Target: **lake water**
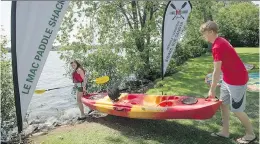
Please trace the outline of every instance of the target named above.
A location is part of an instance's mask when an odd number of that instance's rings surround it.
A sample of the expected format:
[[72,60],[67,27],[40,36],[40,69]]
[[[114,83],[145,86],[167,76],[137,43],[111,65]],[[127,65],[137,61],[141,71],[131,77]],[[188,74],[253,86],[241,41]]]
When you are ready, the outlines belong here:
[[[71,94],[72,88],[72,86],[64,88],[63,88],[46,92],[42,94],[37,94],[33,95],[30,105],[28,109],[28,115],[29,113],[28,121],[35,118],[43,120],[47,120],[50,117],[55,117],[59,119],[59,116],[62,116],[64,112],[65,111],[69,109],[77,107],[76,103],[75,96]],[[72,85],[72,80],[67,77],[63,75],[66,73],[65,66],[65,62],[59,59],[59,54],[55,51],[51,51],[47,59],[39,80],[36,89],[45,89],[65,86]],[[78,110],[74,111],[77,113]]]
[[[63,75],[66,73],[65,66],[66,65],[64,61],[60,60],[58,52],[54,51],[50,51],[49,55],[47,59],[39,80],[36,89],[46,89],[72,85],[69,87],[63,88],[46,92],[42,94],[34,94],[30,103],[27,113],[27,117],[24,123],[24,129],[28,128],[29,125],[37,124],[37,128],[40,125],[46,125],[50,126],[54,123],[59,123],[64,124],[67,122],[77,118],[80,113],[77,104],[75,95],[71,93],[73,87],[72,80]],[[9,52],[7,57],[11,58],[11,54]],[[89,110],[86,106],[85,108],[86,112]]]

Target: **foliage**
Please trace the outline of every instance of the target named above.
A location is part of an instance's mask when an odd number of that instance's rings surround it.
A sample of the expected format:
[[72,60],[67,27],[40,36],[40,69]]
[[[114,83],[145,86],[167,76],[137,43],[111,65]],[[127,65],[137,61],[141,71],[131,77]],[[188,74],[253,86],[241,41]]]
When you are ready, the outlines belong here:
[[176,51],[173,56],[176,64],[178,66],[182,65],[182,64],[190,58],[193,58],[201,56],[201,55],[207,51],[204,50],[206,49],[201,47],[195,46],[194,46],[187,44],[183,44],[182,46],[178,45],[177,44]]
[[240,2],[242,3],[237,3],[223,7],[220,9],[216,17],[216,20],[220,26],[220,32],[222,36],[226,37],[230,41],[232,45],[238,47],[249,46],[254,47],[258,47],[259,43],[259,16],[258,11],[259,11],[257,6],[249,2]]
[[[90,72],[99,75],[106,73],[109,73],[111,77],[116,79],[116,76],[127,75],[133,73],[140,77],[146,77],[153,71],[159,69],[161,58],[157,56],[160,49],[160,30],[159,28],[162,21],[162,17],[165,2],[160,2],[136,1],[128,2],[117,0],[118,1],[102,2],[88,2],[82,1],[72,2],[62,24],[58,39],[60,43],[64,44],[63,49],[64,50],[62,58],[65,59],[69,59],[80,58],[84,64],[85,67],[88,67]],[[83,22],[77,26],[79,30],[76,35],[74,35],[77,44],[84,45],[83,47],[76,45],[70,45],[68,39],[70,37],[68,33],[72,31],[73,27],[78,22]],[[123,53],[123,56],[119,56],[114,53]],[[118,69],[112,73],[111,75],[111,69]],[[73,51],[74,55],[71,55],[69,49]],[[86,54],[84,56],[80,51]]]
[[[258,36],[259,30],[258,23],[259,19],[258,14],[258,8],[252,2],[248,2],[238,1],[234,2],[220,1],[218,2],[210,0],[211,1],[191,1],[193,8],[187,23],[185,34],[185,38],[183,42],[192,46],[196,46],[204,48],[208,47],[206,42],[202,38],[199,32],[199,28],[202,23],[208,20],[213,20],[217,22],[219,26],[220,32],[220,36],[224,36],[226,38],[230,40],[231,44],[235,46],[235,47],[240,46],[252,46],[257,47],[259,42],[258,41]],[[209,49],[211,47],[209,44]],[[207,49],[205,50],[211,50]]]
[[2,35],[1,34],[1,39],[0,43],[1,47],[1,59],[0,63],[1,67],[1,123],[3,123],[3,121],[7,121],[14,117],[14,100],[13,91],[12,78],[11,65],[10,61],[6,59],[7,50],[5,48],[7,41],[6,36]]
[[192,7],[192,11],[187,22],[186,30],[185,32],[185,36],[183,42],[184,43],[190,46],[195,46],[205,48],[207,47],[207,44],[202,37],[199,31],[200,25],[204,22],[208,20],[213,20],[212,12],[211,10],[213,3],[213,1],[209,0],[211,1],[191,1]]
[[[88,118],[90,122],[66,127],[59,127],[55,130],[47,134],[49,135],[36,136],[32,136],[33,143],[40,143],[44,141],[44,143],[83,143],[86,141],[89,143],[108,144],[107,143],[119,144],[123,143],[132,144],[157,144],[161,143],[178,144],[235,144],[233,138],[229,139],[212,137],[210,133],[218,130],[221,126],[221,112],[217,111],[215,115],[211,119],[205,120],[179,120],[175,119],[171,120],[144,120],[118,117],[109,115],[105,117],[97,119]],[[203,97],[207,95],[209,89],[208,85],[204,82],[204,78],[213,67],[211,55],[205,55],[198,58],[190,59],[183,67],[182,71],[164,79],[163,81],[158,80],[157,85],[162,83],[166,86],[164,87],[153,88],[148,91],[148,94],[162,94],[162,89],[164,94],[173,95],[184,95],[204,98]],[[253,126],[255,134],[259,135],[259,102],[255,102],[259,100],[259,93],[247,92],[247,111]],[[234,138],[239,137],[244,135],[244,128],[236,117],[232,114],[230,117],[230,132]],[[243,53],[250,50],[248,48],[242,49],[240,48],[236,51],[244,51],[239,54],[244,61],[248,63],[254,62],[258,68],[259,62],[259,57],[258,48],[250,49],[258,53]],[[219,93],[219,88],[217,91],[217,96]],[[258,139],[255,143],[259,143]]]
[[[163,13],[167,2],[137,1],[127,1],[118,0],[114,1],[101,1],[97,2],[93,1],[76,1],[71,3],[63,22],[57,39],[63,46],[62,59],[69,61],[73,59],[79,59],[92,75],[92,78],[106,74],[109,74],[112,79],[117,79],[122,80],[123,77],[133,73],[140,78],[146,78],[153,80],[161,76],[161,38]],[[228,17],[231,24],[237,19],[236,16],[222,11],[236,5],[250,5],[250,3],[240,2],[219,2],[210,0],[208,1],[191,1],[193,9],[190,15],[186,26],[183,32],[182,39],[178,44],[166,72],[166,76],[178,71],[178,66],[182,64],[188,59],[200,56],[207,51],[210,51],[211,45],[204,40],[199,32],[199,28],[202,23],[208,20],[216,20],[220,26],[221,35],[227,36],[230,39],[242,36],[230,37],[223,32],[228,33],[227,29],[233,31],[229,24],[223,24]],[[251,38],[256,39],[255,35],[253,35],[251,30],[246,28],[243,23],[235,22],[241,26],[232,27],[238,31],[243,27],[245,31],[250,31],[250,33],[245,35]],[[74,39],[72,43],[68,40],[73,37]],[[76,27],[78,31],[73,31]],[[115,69],[112,73],[111,69]]]
[[[103,46],[97,46],[99,47],[95,47],[95,51],[94,49],[86,54],[85,52],[76,50],[72,51],[61,52],[61,59],[65,60],[68,63],[74,59],[78,60],[84,67],[87,73],[86,74],[88,81],[88,91],[90,92],[97,91],[95,90],[106,88],[107,85],[96,85],[91,82],[92,81],[96,78],[102,76],[107,75],[110,77],[110,81],[109,85],[112,84],[116,83],[123,79],[123,77],[127,76],[131,70],[127,68],[125,64],[128,60],[121,55],[114,53],[110,49]],[[69,76],[72,71],[72,70],[68,64],[69,68],[68,72]],[[80,46],[84,48],[83,49],[89,46],[84,45]],[[134,66],[133,69],[134,71]]]
[[173,58],[175,61],[176,66],[180,66],[181,65],[190,58],[198,57],[200,56],[208,50],[208,44],[202,37],[199,31],[199,28],[202,23],[208,20],[213,20],[213,15],[211,14],[215,12],[213,10],[212,12],[212,7],[215,3],[214,1],[210,0],[208,1],[191,1],[192,7],[192,12],[191,12],[186,25],[185,30],[183,34],[183,40],[178,44],[176,48],[176,52],[173,54]]

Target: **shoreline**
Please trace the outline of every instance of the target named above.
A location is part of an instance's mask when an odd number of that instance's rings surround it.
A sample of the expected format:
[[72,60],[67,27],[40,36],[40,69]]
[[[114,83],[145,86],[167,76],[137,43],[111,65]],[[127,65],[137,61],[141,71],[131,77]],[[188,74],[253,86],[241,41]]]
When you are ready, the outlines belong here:
[[[65,126],[71,126],[85,122],[86,120],[82,121],[78,121],[77,118],[79,116],[78,107],[74,106],[76,107],[73,107],[69,108],[62,112],[63,114],[60,116],[55,116],[57,117],[52,116],[48,118],[45,122],[40,120],[40,117],[39,119],[35,119],[28,121],[24,122],[24,129],[22,133],[22,141],[26,143],[29,137],[36,136],[47,134],[51,131],[57,128]],[[1,141],[1,142],[6,143],[20,143],[18,142],[19,140],[17,130],[17,126],[13,124],[15,124],[14,120],[6,123],[13,123],[9,125],[8,125],[6,130],[2,129],[1,134],[3,133],[2,132],[7,135],[2,136]],[[127,89],[120,91],[120,93],[144,93],[150,88],[154,87],[154,82],[148,82],[148,83],[136,88],[131,90]],[[101,113],[97,111],[96,111],[90,115],[87,115],[87,119],[91,118],[90,119],[103,117],[107,115],[108,114]],[[85,114],[89,109],[86,106],[84,106],[85,110]],[[97,97],[99,96],[98,94]]]

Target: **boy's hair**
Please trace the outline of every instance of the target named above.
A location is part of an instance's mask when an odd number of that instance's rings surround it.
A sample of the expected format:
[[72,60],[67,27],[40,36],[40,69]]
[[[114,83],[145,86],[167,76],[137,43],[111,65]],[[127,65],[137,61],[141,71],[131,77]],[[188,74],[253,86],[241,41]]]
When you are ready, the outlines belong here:
[[216,33],[218,33],[218,25],[213,21],[208,21],[204,23],[203,23],[200,28],[200,32],[202,33],[206,31],[212,31]]

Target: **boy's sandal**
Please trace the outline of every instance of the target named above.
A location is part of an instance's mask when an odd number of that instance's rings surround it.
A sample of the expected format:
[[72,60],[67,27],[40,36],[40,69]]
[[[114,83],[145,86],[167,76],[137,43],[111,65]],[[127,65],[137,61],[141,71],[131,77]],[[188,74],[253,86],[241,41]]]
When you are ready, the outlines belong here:
[[229,137],[221,135],[218,133],[212,133],[211,136],[215,137],[228,138],[229,138]]
[[251,140],[247,140],[243,137],[236,139],[236,142],[240,144],[250,144],[254,142],[257,138],[257,136],[255,136],[255,138]]

